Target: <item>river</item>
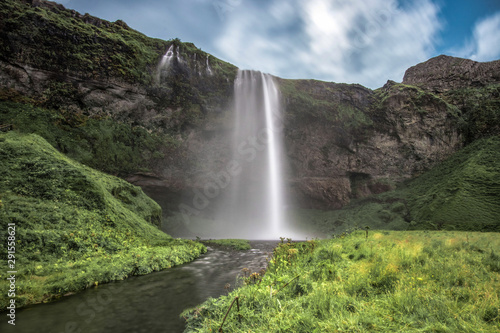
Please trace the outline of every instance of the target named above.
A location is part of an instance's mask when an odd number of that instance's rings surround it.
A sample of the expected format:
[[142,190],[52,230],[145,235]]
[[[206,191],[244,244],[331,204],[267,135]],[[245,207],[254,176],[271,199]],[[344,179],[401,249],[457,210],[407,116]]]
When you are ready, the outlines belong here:
[[231,290],[238,285],[239,279],[243,274],[242,269],[247,268],[254,272],[266,267],[268,258],[279,241],[251,241],[252,249],[247,251],[228,251],[209,247],[209,251],[192,262],[166,270],[94,287],[51,303],[34,305],[18,310],[16,314],[16,326],[8,325],[5,316],[0,324],[0,332],[33,333],[142,333],[162,332],[169,333],[184,332],[184,320],[179,316],[184,309],[194,307],[210,297],[217,297],[228,292],[227,283]]

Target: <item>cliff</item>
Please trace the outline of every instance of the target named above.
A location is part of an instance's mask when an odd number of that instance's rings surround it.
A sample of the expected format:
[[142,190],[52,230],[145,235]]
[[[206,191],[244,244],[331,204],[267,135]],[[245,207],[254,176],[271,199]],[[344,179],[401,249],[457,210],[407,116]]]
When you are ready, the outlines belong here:
[[[72,112],[80,112],[90,117],[109,117],[124,122],[135,123],[141,126],[175,132],[191,124],[208,112],[216,112],[224,106],[225,97],[231,91],[236,68],[200,50],[190,43],[183,43],[177,39],[166,41],[150,38],[130,28],[122,21],[111,22],[65,9],[62,5],[43,0],[21,1],[7,0],[0,5],[0,83],[4,93],[8,88],[32,99],[35,104],[48,108],[62,109]],[[169,49],[173,55],[169,63],[160,64]]]
[[[393,188],[396,183],[415,176],[448,157],[461,146],[462,142],[458,126],[459,110],[438,97],[416,87],[390,82],[380,89],[373,91],[358,85],[351,85],[305,81],[286,82],[301,93],[284,90],[287,114],[286,119],[286,136],[291,164],[293,183],[305,201],[309,201],[312,207],[323,208],[326,202],[329,208],[339,208],[345,205],[352,199],[383,192]],[[316,102],[303,107],[307,96]]]
[[[201,188],[228,162],[228,136],[231,131],[233,83],[237,68],[179,40],[164,41],[150,38],[130,28],[122,21],[109,22],[42,0],[23,1],[5,0],[0,6],[0,123],[13,124],[16,130],[39,133],[59,150],[88,165],[125,178],[148,189],[152,194],[162,192],[155,197],[173,212],[180,202],[192,200],[192,189]],[[482,63],[445,56],[440,56],[408,69],[402,83],[390,82],[378,89],[372,90],[361,86],[309,80],[276,80],[280,87],[284,111],[285,141],[289,163],[286,176],[289,189],[296,204],[306,208],[335,209],[345,207],[351,201],[394,189],[401,182],[415,177],[437,165],[465,146],[484,136],[498,135],[500,131],[500,62]]]
[[434,92],[441,93],[450,90],[473,87],[484,87],[492,84],[496,84],[500,83],[500,60],[490,62],[482,63],[467,59],[458,58],[444,55],[440,55],[425,62],[414,66],[408,69],[405,73],[403,80],[403,84],[415,85]]

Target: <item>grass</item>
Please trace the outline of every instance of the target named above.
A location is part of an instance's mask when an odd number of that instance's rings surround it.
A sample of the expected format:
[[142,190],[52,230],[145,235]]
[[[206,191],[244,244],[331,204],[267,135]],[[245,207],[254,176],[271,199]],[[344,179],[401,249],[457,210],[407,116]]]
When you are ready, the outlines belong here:
[[[158,204],[145,195],[141,189],[113,176],[107,175],[80,164],[60,153],[38,135],[27,135],[14,132],[0,134],[0,218],[0,234],[2,239],[7,239],[7,223],[15,223],[16,271],[16,303],[17,307],[49,300],[101,283],[160,270],[192,260],[205,251],[204,245],[192,241],[175,239],[160,231],[161,209]],[[8,286],[6,276],[7,269],[0,272],[0,292],[6,296]],[[0,245],[0,258],[4,268],[7,263],[7,244],[3,241]],[[8,299],[0,298],[0,309],[5,309]]]
[[[209,300],[195,308],[184,312],[183,316],[188,320],[185,332],[214,332],[222,328],[226,332],[498,332],[500,328],[500,237],[498,233],[488,233],[445,231],[371,231],[356,231],[350,234],[343,234],[334,239],[301,243],[282,243],[276,249],[265,274],[254,273],[243,280],[243,286],[226,296]],[[234,306],[228,312],[228,308],[237,297],[239,310]]]
[[235,250],[242,251],[252,249],[248,240],[238,239],[209,239],[211,240],[206,240],[202,241],[203,244]]
[[477,140],[431,170],[411,181],[407,184],[408,198],[408,205],[415,227],[422,229],[435,229],[489,231],[500,231],[500,136],[494,136]]

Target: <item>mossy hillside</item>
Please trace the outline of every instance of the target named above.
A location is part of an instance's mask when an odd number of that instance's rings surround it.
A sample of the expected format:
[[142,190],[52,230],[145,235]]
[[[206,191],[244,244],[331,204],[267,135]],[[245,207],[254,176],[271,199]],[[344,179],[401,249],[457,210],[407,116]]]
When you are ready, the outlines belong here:
[[[107,175],[75,162],[57,151],[41,137],[11,132],[0,134],[0,172],[2,176],[0,183],[0,219],[2,239],[6,239],[7,223],[16,223],[16,257],[17,281],[16,304],[20,306],[39,302],[101,283],[159,270],[192,260],[205,250],[203,245],[191,241],[174,239],[159,230],[161,211],[159,205],[145,195],[141,189],[115,177]],[[5,266],[7,260],[7,244],[1,243],[0,247],[1,259]],[[7,291],[8,285],[2,277],[0,287],[4,295]],[[7,300],[3,298],[0,308],[6,308]]]
[[479,138],[500,134],[500,84],[493,84],[483,87],[473,87],[451,90],[444,93],[443,98],[460,109],[462,113],[461,130],[464,135],[466,143],[470,143]]
[[462,149],[432,169],[409,181],[399,184],[395,190],[364,198],[352,200],[348,205],[339,210],[327,211],[302,209],[293,211],[291,219],[300,225],[307,226],[322,234],[338,233],[355,228],[364,228],[393,230],[424,229],[468,230],[475,231],[500,231],[500,136],[480,139]]
[[455,105],[448,103],[446,99],[441,96],[425,90],[419,87],[401,83],[397,83],[393,81],[388,81],[388,83],[379,89],[374,90],[372,105],[374,112],[379,112],[387,107],[387,104],[390,99],[399,99],[403,98],[407,101],[405,107],[416,111],[423,114],[429,112],[428,107],[433,105],[440,106],[444,109],[446,109],[449,114],[456,117],[460,115],[460,114]]
[[448,229],[486,231],[500,231],[500,136],[493,136],[489,138],[479,139],[464,148],[439,165],[411,181],[407,184],[408,198],[408,205],[415,227],[422,228]]
[[[0,48],[4,57],[39,68],[58,72],[75,73],[89,78],[112,77],[121,77],[128,81],[139,82],[149,82],[151,75],[150,64],[154,63],[165,46],[165,42],[148,38],[144,35],[126,26],[123,22],[119,21],[113,23],[94,18],[89,15],[80,16],[74,11],[66,10],[63,6],[52,3],[42,3],[34,5],[24,1],[8,0],[1,3],[0,12],[2,19],[1,27],[4,37]],[[21,45],[25,46],[22,52],[17,48]]]
[[34,106],[28,103],[18,103],[10,101],[2,101],[0,96],[0,124],[12,124],[15,129],[24,133],[35,133],[45,138],[49,143],[68,156],[86,165],[111,174],[125,175],[139,171],[148,171],[161,162],[164,157],[172,154],[181,143],[169,134],[149,131],[140,126],[115,121],[109,117],[103,118],[92,118],[82,114],[66,112],[62,110],[53,110]]
[[[224,332],[444,332],[497,332],[500,328],[500,254],[500,238],[498,233],[409,231],[405,232],[388,231],[358,231],[353,233],[340,235],[334,239],[301,243],[282,243],[275,249],[273,257],[265,274],[254,273],[243,280],[244,286],[219,299],[211,299],[191,310],[184,312],[187,323],[186,332],[214,332],[222,328]],[[235,303],[229,311],[230,306],[237,296],[239,311]]]
[[371,95],[370,90],[359,85],[349,84],[338,84],[325,82],[314,80],[300,80],[280,79],[279,84],[282,97],[286,105],[286,115],[290,120],[299,122],[306,120],[314,119],[327,122],[333,126],[342,126],[343,130],[351,131],[360,130],[369,127],[373,124],[366,112],[367,110],[366,105],[357,104],[356,94]]

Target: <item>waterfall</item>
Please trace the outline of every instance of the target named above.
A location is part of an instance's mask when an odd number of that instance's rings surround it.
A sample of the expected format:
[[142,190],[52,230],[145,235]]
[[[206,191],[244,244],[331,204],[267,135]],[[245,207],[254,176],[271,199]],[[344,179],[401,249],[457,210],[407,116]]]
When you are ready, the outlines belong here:
[[207,54],[206,61],[206,66],[207,74],[209,75],[213,75],[213,73],[209,63],[209,57]]
[[[213,155],[214,151],[209,148],[203,155],[202,160],[210,160],[218,166],[209,173],[201,174],[196,187],[192,188],[191,194],[186,194],[179,205],[180,221],[188,234],[209,238],[275,239],[282,237],[297,239],[305,239],[306,234],[301,230],[294,228],[286,209],[289,205],[285,189],[286,169],[286,156],[283,143],[283,120],[280,93],[274,78],[270,75],[255,71],[239,70],[234,85],[234,102],[233,125],[219,132],[217,155]],[[228,143],[226,150],[220,150],[224,142]]]
[[283,181],[283,130],[279,91],[271,75],[255,71],[238,71],[234,89],[235,95],[234,133],[232,137],[231,154],[232,160],[239,168],[238,175],[232,178],[224,193],[224,197],[219,207],[219,218],[223,223],[225,233],[232,237],[262,239],[277,238],[281,236],[288,236],[286,230],[285,201]]
[[174,59],[174,57],[178,59],[174,44],[171,44],[164,55],[163,56],[158,66],[157,71],[157,83],[160,83],[161,73],[163,70],[168,70]]

